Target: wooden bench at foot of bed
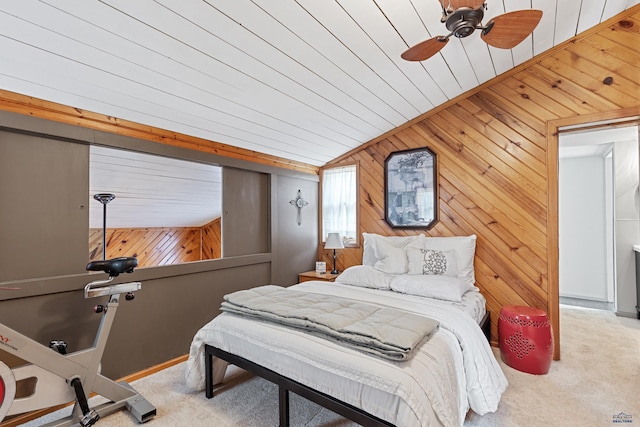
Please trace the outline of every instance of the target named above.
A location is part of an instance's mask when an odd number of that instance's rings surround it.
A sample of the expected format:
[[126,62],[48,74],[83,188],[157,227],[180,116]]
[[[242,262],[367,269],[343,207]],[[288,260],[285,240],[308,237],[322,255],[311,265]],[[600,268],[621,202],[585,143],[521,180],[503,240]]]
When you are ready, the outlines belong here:
[[[373,427],[390,426],[394,425],[362,410],[286,377],[273,371],[239,356],[232,354],[207,344],[205,344],[205,390],[207,398],[213,398],[214,394],[213,373],[213,360],[214,356],[274,383],[279,386],[279,427],[289,427],[289,390],[317,404],[359,424]],[[488,311],[481,321],[480,326],[490,343],[490,317]]]

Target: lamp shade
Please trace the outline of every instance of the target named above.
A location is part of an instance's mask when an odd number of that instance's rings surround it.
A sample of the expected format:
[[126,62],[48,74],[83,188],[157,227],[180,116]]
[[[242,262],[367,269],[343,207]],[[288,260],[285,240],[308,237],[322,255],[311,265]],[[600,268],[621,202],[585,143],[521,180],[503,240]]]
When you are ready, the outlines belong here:
[[340,237],[339,233],[329,233],[326,240],[325,245],[325,249],[340,249],[344,248],[342,241]]

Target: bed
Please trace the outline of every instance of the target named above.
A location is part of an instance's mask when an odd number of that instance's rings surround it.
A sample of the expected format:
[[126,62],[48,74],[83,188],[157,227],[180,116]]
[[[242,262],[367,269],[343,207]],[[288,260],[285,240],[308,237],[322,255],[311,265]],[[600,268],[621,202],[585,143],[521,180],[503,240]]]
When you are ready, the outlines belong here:
[[487,321],[484,297],[473,284],[473,255],[475,248],[475,235],[457,238],[389,237],[365,234],[363,265],[349,267],[334,282],[310,281],[286,288],[292,292],[332,296],[405,311],[436,320],[440,327],[416,352],[409,360],[397,361],[387,360],[299,330],[265,321],[259,321],[229,313],[222,313],[200,329],[193,338],[185,374],[188,387],[197,390],[206,388],[208,397],[213,396],[213,385],[222,381],[228,363],[236,364],[280,385],[281,425],[286,425],[288,406],[287,393],[291,390],[364,425],[433,426],[461,426],[469,409],[481,415],[496,410],[507,383],[479,324]]

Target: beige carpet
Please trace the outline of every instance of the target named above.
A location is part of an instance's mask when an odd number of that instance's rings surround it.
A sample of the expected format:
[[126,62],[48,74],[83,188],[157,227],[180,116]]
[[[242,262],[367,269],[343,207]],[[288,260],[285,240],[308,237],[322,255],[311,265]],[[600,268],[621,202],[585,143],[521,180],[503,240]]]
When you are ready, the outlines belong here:
[[[562,306],[561,321],[562,360],[553,362],[549,374],[538,376],[520,372],[500,363],[510,384],[503,397],[498,412],[480,417],[470,412],[464,426],[511,427],[640,425],[640,320],[617,317],[610,312]],[[205,398],[204,393],[190,393],[184,386],[184,364],[180,364],[153,375],[136,381],[132,385],[157,407],[158,414],[147,426],[278,426],[277,387],[234,367],[227,372],[228,380],[211,401]],[[355,424],[292,394],[291,409],[292,426],[322,426],[329,427],[354,426]],[[104,427],[135,426],[136,422],[127,412],[120,412],[101,419],[95,426]],[[62,415],[58,413],[25,425],[36,426]],[[499,351],[494,349],[496,356],[500,361]]]

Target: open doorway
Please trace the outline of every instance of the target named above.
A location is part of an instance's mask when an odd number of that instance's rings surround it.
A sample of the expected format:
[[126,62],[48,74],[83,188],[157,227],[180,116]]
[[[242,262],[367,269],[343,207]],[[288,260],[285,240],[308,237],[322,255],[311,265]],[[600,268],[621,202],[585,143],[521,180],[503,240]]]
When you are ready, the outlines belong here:
[[559,138],[559,294],[561,303],[615,311],[619,315],[635,317],[635,262],[633,246],[640,243],[640,207],[638,195],[638,187],[640,179],[638,141],[638,125],[620,127],[611,127],[562,133]]

